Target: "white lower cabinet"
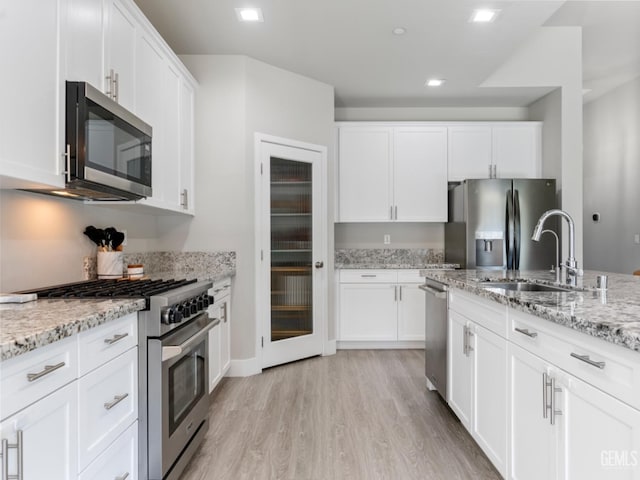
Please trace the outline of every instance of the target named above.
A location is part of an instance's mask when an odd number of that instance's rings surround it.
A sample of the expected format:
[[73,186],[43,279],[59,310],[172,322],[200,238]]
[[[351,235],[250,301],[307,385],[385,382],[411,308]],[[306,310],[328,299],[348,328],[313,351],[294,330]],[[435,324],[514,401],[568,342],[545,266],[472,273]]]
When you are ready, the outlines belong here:
[[511,409],[510,414],[510,467],[509,478],[521,480],[557,479],[561,477],[558,467],[559,446],[559,424],[565,419],[560,415],[555,415],[555,425],[551,425],[550,412],[546,407],[551,398],[543,396],[544,388],[549,394],[549,388],[543,385],[543,373],[553,378],[551,367],[547,362],[510,343],[508,349],[510,376],[510,387],[509,400]]
[[390,341],[396,340],[397,336],[397,299],[396,286],[392,284],[340,284],[340,340],[351,340],[360,341],[364,340],[379,341],[383,340]]
[[7,461],[9,478],[17,478],[18,466],[18,448],[22,450],[22,478],[26,480],[75,479],[77,474],[77,413],[78,399],[76,382],[72,382],[3,421],[0,425],[0,437],[11,445],[18,445],[18,434],[22,436],[21,446],[8,449]]
[[448,354],[449,377],[447,382],[448,388],[447,396],[449,405],[465,427],[469,430],[471,423],[472,393],[472,383],[473,363],[468,351],[467,344],[469,337],[469,329],[471,322],[457,312],[450,310],[449,315]]
[[87,467],[79,477],[79,480],[136,480],[138,477],[138,422],[135,422],[123,433],[99,456]]
[[132,348],[89,374],[79,379],[79,429],[78,433],[79,443],[79,467],[81,471],[122,433],[127,428],[137,419],[137,348]]
[[448,396],[449,405],[504,478],[522,480],[582,480],[621,479],[640,480],[640,411],[637,407],[637,393],[640,383],[637,353],[611,345],[575,331],[452,288],[449,295]]
[[209,376],[208,390],[210,394],[222,377],[222,369],[220,349],[221,341],[221,327],[219,323],[208,332],[208,347],[209,365],[208,363]]
[[[133,313],[11,359],[1,363],[0,390],[0,438],[7,441],[10,447],[7,455],[8,474],[0,473],[0,480],[21,478],[25,480],[130,479],[137,477],[138,360],[137,337],[137,314]],[[22,452],[23,477],[18,477],[18,451]]]
[[562,434],[565,455],[563,468],[564,478],[572,480],[605,479],[609,480],[640,479],[640,412],[590,385],[570,375],[567,375],[561,385],[564,397],[562,406],[566,414],[563,419],[564,428]]
[[401,346],[400,342],[424,342],[425,324],[425,302],[424,293],[417,286],[424,282],[416,270],[342,270],[339,275],[339,323],[338,340],[342,342],[397,342],[388,346]]
[[507,463],[507,418],[505,414],[507,405],[506,339],[470,320],[456,311],[449,310],[449,328],[448,363],[450,367],[448,382],[448,401],[451,408],[501,474],[505,475]]
[[211,393],[230,368],[230,363],[231,359],[230,354],[231,298],[231,278],[228,278],[214,284],[209,293],[214,297],[214,303],[209,312],[211,316],[219,319],[220,323],[209,332],[209,376],[208,391]]

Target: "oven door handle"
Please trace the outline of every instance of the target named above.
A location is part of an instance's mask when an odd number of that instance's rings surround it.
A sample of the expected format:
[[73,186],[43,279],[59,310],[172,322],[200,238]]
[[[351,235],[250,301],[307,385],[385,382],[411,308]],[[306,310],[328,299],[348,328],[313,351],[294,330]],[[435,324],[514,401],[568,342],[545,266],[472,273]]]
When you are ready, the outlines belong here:
[[199,343],[203,336],[210,330],[221,323],[219,318],[214,318],[206,327],[202,328],[199,332],[188,339],[180,345],[174,345],[162,346],[162,362],[163,362],[180,355],[185,351],[186,351],[193,345]]

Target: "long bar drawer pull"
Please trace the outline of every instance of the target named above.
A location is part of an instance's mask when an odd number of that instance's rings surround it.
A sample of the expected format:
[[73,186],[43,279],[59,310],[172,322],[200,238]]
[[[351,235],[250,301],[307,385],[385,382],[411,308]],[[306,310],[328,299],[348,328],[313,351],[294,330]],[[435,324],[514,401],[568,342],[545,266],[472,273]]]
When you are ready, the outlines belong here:
[[589,355],[581,355],[571,352],[570,356],[578,359],[588,364],[601,369],[605,369],[606,363],[602,361],[598,362],[590,359]]
[[36,373],[27,373],[27,381],[32,382],[51,373],[56,370],[61,368],[65,366],[65,362],[61,362],[55,365],[45,365],[44,369],[40,372]]
[[378,276],[375,274],[362,274],[361,277],[364,278],[374,278]]
[[128,333],[124,333],[122,334],[117,334],[110,338],[104,340],[104,343],[111,345],[121,340],[129,335]]
[[114,400],[110,402],[106,403],[104,403],[104,407],[107,411],[111,409],[119,403],[129,396],[129,393],[124,393],[126,394],[114,396]]
[[523,334],[531,338],[536,338],[538,334],[535,332],[531,332],[527,329],[515,328],[515,331]]
[[115,478],[114,480],[126,480],[129,476],[129,472],[127,472],[122,475]]

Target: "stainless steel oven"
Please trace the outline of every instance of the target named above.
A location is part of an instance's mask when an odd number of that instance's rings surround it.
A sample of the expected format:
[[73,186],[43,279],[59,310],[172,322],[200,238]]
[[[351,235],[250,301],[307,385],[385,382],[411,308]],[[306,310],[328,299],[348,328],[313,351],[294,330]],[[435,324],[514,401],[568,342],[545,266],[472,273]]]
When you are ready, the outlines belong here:
[[208,415],[209,400],[207,388],[208,374],[208,331],[221,321],[210,317],[205,311],[189,321],[187,325],[168,334],[161,338],[149,338],[148,343],[148,429],[149,479],[177,479],[192,455],[182,455],[196,449],[208,428]]

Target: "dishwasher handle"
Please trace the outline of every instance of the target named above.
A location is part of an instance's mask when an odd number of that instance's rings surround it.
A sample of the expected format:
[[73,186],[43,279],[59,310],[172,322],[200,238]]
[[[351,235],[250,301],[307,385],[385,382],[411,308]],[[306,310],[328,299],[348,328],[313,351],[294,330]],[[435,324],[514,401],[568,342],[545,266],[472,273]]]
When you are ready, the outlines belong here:
[[445,290],[439,290],[429,285],[423,284],[418,287],[427,293],[434,296],[435,297],[441,299],[446,299],[447,297],[447,291]]

